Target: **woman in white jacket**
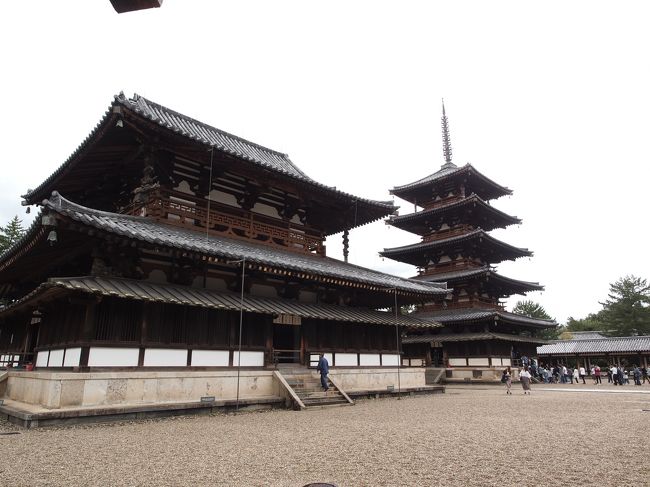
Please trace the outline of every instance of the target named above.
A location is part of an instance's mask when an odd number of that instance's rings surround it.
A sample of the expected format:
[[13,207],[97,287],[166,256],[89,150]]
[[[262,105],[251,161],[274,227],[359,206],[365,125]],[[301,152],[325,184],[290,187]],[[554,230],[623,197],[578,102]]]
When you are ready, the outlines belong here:
[[574,378],[577,385],[579,381],[579,370],[576,366],[573,371],[573,380]]
[[524,394],[530,394],[531,389],[530,388],[531,375],[529,371],[528,370],[528,366],[526,366],[520,371],[519,376],[524,392]]
[[583,382],[583,384],[586,384],[585,378],[586,376],[586,371],[584,366],[581,366],[579,369],[579,375]]

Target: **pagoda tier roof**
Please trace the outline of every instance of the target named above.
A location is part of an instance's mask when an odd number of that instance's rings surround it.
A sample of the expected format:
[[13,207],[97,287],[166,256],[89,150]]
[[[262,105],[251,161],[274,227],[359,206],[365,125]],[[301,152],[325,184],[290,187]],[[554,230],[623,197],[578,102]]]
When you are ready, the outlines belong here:
[[543,291],[545,287],[538,283],[519,280],[507,277],[497,273],[491,266],[481,266],[483,267],[460,270],[437,274],[425,275],[421,275],[414,278],[420,280],[430,282],[445,282],[454,287],[460,283],[470,282],[478,279],[485,282],[492,283],[512,291],[508,295],[517,293],[521,294],[532,291]]
[[547,320],[529,317],[493,308],[455,308],[453,309],[444,309],[433,311],[428,311],[415,314],[421,319],[429,319],[449,326],[490,321],[497,321],[515,325],[522,325],[537,328],[551,328],[558,325],[554,320]]
[[309,318],[356,323],[399,326],[415,329],[424,329],[439,328],[440,324],[408,315],[399,315],[367,308],[324,304],[314,304],[285,299],[268,298],[245,295],[242,303],[239,294],[220,292],[193,287],[154,283],[128,279],[89,276],[79,277],[51,278],[24,297],[5,307],[0,309],[0,315],[10,312],[73,292],[135,300],[234,311],[241,308],[247,312],[277,315],[288,314]]
[[[135,149],[125,143],[120,131],[125,130],[123,119],[140,127],[146,127],[156,133],[186,141],[205,157],[206,150],[212,149],[243,162],[259,172],[259,179],[266,181],[272,176],[288,182],[294,187],[314,196],[319,194],[321,199],[329,201],[343,212],[353,208],[354,224],[337,224],[325,229],[326,234],[332,234],[377,220],[395,212],[397,208],[392,201],[378,201],[358,197],[318,182],[308,176],[291,161],[288,155],[262,146],[213,127],[170,109],[136,94],[131,99],[120,93],[114,99],[102,118],[93,130],[66,161],[35,189],[28,191],[24,196],[24,204],[37,204],[55,190],[65,194],[74,194],[86,190],[89,185],[96,185],[98,174],[108,174],[130,157]],[[108,147],[102,147],[101,140],[106,138],[118,140],[120,136],[120,142],[107,143]],[[112,157],[105,156],[110,148]]]
[[436,172],[412,183],[394,187],[390,193],[412,203],[421,205],[431,200],[431,196],[433,192],[439,193],[436,188],[446,191],[453,188],[448,185],[456,180],[464,179],[467,193],[474,193],[486,200],[497,198],[501,196],[512,194],[512,190],[498,184],[485,176],[477,170],[469,163],[460,167],[451,162],[447,162]]
[[424,235],[446,223],[451,226],[463,223],[467,223],[488,231],[498,228],[504,228],[510,225],[522,223],[519,218],[507,214],[490,205],[476,194],[472,194],[471,196],[440,206],[408,214],[390,217],[387,221],[392,226],[420,235]]
[[382,256],[421,267],[426,267],[433,258],[451,254],[466,255],[479,257],[486,263],[496,263],[506,260],[513,260],[520,257],[532,256],[534,253],[525,248],[514,247],[491,236],[481,228],[473,231],[444,239],[434,240],[398,247],[385,249],[379,254]]
[[630,336],[628,337],[605,337],[590,339],[566,340],[562,340],[538,347],[537,352],[540,356],[553,355],[567,355],[590,354],[594,355],[599,354],[634,353],[650,353],[650,336]]
[[438,334],[440,335],[432,334],[414,335],[408,336],[402,339],[403,344],[429,343],[436,342],[457,342],[472,341],[495,340],[513,342],[544,344],[549,342],[543,339],[518,335],[500,333],[480,332],[478,333]]
[[[365,288],[377,291],[396,289],[400,294],[430,296],[442,296],[448,293],[445,284],[429,283],[398,277],[351,264],[335,259],[314,254],[307,254],[253,242],[247,239],[238,239],[212,234],[207,237],[205,232],[165,224],[146,217],[131,216],[92,209],[76,204],[53,192],[52,196],[42,202],[44,214],[50,212],[65,219],[69,219],[87,228],[94,229],[135,241],[142,242],[151,246],[182,250],[208,258],[226,262],[246,260],[247,265],[265,269],[269,272],[289,271],[284,274],[330,283],[338,283],[350,286],[360,285]],[[41,218],[37,218],[24,237],[0,256],[0,271],[22,256],[28,254],[36,239],[46,239],[46,228],[40,224]]]

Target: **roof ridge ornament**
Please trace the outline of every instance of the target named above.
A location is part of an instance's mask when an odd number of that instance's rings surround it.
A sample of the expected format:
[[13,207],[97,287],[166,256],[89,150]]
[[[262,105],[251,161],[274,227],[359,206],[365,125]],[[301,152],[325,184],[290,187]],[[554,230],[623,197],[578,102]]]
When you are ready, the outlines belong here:
[[448,120],[446,114],[444,102],[444,97],[442,100],[442,112],[441,123],[442,131],[443,149],[443,153],[445,160],[445,164],[443,164],[442,168],[453,168],[457,166],[452,162],[452,149],[451,145]]

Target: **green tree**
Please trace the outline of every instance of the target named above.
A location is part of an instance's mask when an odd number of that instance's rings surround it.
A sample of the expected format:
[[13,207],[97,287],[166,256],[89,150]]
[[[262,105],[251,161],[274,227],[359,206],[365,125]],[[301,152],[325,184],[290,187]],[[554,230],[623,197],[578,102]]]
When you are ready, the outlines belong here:
[[[524,300],[517,302],[512,311],[513,313],[539,319],[553,320],[553,318],[548,314],[543,306],[531,300]],[[543,339],[552,340],[557,339],[559,335],[563,330],[563,327],[554,326],[556,327],[541,330],[536,333],[536,336]]]
[[0,253],[5,251],[21,238],[25,234],[25,230],[22,226],[22,221],[16,216],[4,227],[0,227]]
[[628,275],[611,284],[607,301],[600,303],[604,308],[598,313],[598,318],[604,323],[609,334],[616,336],[645,335],[650,334],[650,287],[646,280],[632,275]]
[[566,327],[567,331],[601,331],[608,327],[601,321],[600,313],[590,313],[586,318],[578,319],[574,319],[573,317],[569,317],[567,321]]

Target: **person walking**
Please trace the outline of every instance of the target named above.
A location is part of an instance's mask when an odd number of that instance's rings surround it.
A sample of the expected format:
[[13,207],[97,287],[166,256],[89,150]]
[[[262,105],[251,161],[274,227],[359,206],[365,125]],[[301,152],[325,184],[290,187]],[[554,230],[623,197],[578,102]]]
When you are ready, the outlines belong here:
[[[580,383],[579,382],[579,369],[576,367],[577,368],[573,369],[573,379],[574,379],[576,384]],[[573,381],[572,382],[573,384]]]
[[521,370],[519,376],[522,386],[524,393],[530,395],[531,390],[530,386],[531,376],[530,372],[528,370],[528,366],[525,366],[523,370]]
[[323,353],[321,352],[317,368],[316,370],[320,372],[321,384],[324,391],[327,391],[329,388],[328,382],[329,364]]
[[584,366],[580,366],[582,367],[579,367],[579,376],[582,380],[583,384],[586,384],[585,378],[586,376],[586,371]]
[[594,368],[595,385],[596,384],[602,384],[601,375],[601,370],[599,366],[597,364]]
[[641,372],[640,368],[635,365],[634,364],[633,374],[635,385],[641,385]]
[[618,370],[616,366],[615,365],[611,365],[609,371],[610,369],[610,371],[614,385],[618,385]]
[[512,375],[510,367],[507,367],[503,372],[501,381],[505,384],[506,388],[506,393],[507,395],[511,395]]
[[642,368],[643,383],[644,385],[647,380],[649,384],[650,383],[650,379],[648,375],[648,367],[643,367],[645,368]]

